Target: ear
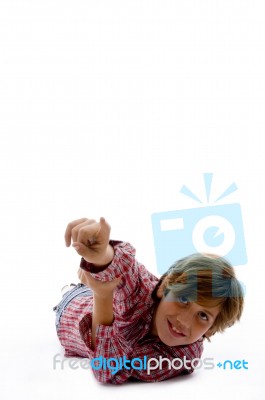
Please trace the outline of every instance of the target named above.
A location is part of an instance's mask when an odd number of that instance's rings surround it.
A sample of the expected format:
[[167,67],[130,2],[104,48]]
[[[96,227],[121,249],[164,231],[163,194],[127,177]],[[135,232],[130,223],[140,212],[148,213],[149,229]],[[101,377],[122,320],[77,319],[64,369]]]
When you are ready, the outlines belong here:
[[208,329],[204,334],[205,337],[208,338],[212,336],[217,332],[215,331],[212,327]]

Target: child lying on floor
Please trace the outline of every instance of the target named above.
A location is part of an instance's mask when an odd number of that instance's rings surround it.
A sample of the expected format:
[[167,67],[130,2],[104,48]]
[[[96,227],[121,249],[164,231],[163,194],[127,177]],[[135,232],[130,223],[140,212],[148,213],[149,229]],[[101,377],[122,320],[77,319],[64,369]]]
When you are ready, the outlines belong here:
[[159,280],[135,259],[135,249],[128,243],[110,240],[110,226],[103,217],[99,222],[84,218],[69,223],[65,233],[66,246],[72,245],[82,258],[78,274],[81,283],[75,286],[65,294],[61,302],[56,307],[56,326],[59,339],[65,350],[65,357],[82,357],[90,359],[94,375],[99,382],[120,384],[128,380],[138,380],[150,382],[165,380],[183,374],[192,373],[201,360],[204,339],[209,338],[217,332],[222,332],[240,319],[243,307],[243,291],[231,265],[223,258],[208,254],[194,254],[177,261]]

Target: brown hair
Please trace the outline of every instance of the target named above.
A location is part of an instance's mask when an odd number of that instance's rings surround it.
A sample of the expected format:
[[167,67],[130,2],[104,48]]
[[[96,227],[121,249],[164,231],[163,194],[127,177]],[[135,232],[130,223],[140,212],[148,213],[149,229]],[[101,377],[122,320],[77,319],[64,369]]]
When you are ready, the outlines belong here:
[[228,261],[221,257],[214,255],[206,255],[197,253],[180,260],[173,264],[165,274],[160,279],[164,288],[164,294],[165,296],[171,291],[177,299],[179,297],[186,297],[191,301],[195,302],[203,306],[214,307],[220,305],[221,309],[214,322],[207,337],[211,336],[217,332],[222,332],[228,327],[232,326],[237,321],[239,321],[242,314],[244,301],[244,293],[243,288],[239,281],[236,279],[235,272],[233,268]]

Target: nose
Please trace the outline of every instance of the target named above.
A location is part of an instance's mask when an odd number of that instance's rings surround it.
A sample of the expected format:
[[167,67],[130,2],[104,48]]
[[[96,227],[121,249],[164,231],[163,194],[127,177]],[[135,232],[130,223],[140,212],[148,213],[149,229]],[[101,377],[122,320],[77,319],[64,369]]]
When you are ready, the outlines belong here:
[[192,310],[190,308],[186,308],[188,309],[183,310],[178,314],[177,319],[180,329],[185,333],[183,334],[188,334],[192,324],[193,316]]

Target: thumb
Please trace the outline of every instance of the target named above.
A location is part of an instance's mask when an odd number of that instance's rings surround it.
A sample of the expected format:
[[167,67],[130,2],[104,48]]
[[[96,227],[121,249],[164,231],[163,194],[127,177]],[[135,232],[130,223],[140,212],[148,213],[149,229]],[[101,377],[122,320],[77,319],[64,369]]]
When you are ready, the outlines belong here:
[[104,235],[109,235],[110,233],[111,228],[109,224],[104,217],[100,217],[99,223],[102,231],[106,234]]

